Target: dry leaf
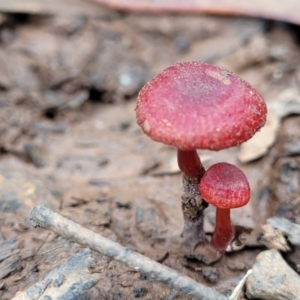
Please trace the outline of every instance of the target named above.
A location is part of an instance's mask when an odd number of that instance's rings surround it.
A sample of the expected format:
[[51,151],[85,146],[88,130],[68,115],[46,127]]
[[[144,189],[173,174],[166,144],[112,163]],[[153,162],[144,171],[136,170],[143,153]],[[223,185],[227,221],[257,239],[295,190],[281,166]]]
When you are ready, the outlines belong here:
[[278,130],[280,125],[280,117],[273,112],[272,111],[268,111],[267,121],[264,127],[252,138],[246,142],[242,144],[240,148],[237,156],[240,161],[244,163],[257,159],[261,157],[267,153],[269,148],[273,145],[276,139]]
[[264,127],[249,140],[241,145],[238,154],[238,159],[244,163],[252,161],[261,157],[266,154],[271,146],[275,143],[282,118],[287,116],[291,114],[300,114],[300,95],[298,89],[287,89],[280,93],[279,95],[273,102],[267,103],[268,107],[268,112],[267,121]]

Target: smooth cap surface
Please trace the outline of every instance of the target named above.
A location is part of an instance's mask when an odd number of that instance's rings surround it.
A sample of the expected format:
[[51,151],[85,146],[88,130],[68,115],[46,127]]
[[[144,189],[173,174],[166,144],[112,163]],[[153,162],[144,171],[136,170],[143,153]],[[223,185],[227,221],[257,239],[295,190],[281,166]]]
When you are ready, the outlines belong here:
[[267,111],[265,102],[257,91],[249,84],[234,74],[219,67],[199,62],[179,62],[167,68],[142,88],[139,94],[136,108],[137,122],[145,133],[154,140],[185,150],[202,149],[219,150],[238,145],[252,137],[256,131],[265,124]]
[[249,183],[244,173],[240,169],[235,166],[231,164],[225,163],[218,163],[211,166],[205,173],[201,180],[199,185],[200,191],[201,196],[210,204],[219,208],[228,209],[240,207],[245,205],[249,202],[250,196],[250,190]]

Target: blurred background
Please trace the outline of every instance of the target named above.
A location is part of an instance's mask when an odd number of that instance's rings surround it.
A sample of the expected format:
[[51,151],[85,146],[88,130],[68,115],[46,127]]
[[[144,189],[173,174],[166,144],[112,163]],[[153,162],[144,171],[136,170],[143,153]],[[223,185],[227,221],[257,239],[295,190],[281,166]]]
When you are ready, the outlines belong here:
[[[45,276],[56,266],[78,251],[79,246],[48,232],[32,228],[28,223],[29,210],[34,205],[43,203],[82,225],[169,266],[223,293],[231,290],[251,266],[263,246],[258,241],[261,226],[268,217],[275,215],[283,216],[299,224],[300,164],[300,86],[300,2],[295,0],[280,2],[273,0],[252,1],[247,4],[232,0],[180,1],[115,0],[111,1],[57,0],[50,1],[26,0],[0,1],[0,264],[0,299],[11,299],[17,291],[22,291]],[[200,151],[205,168],[216,162],[224,161],[238,165],[248,176],[252,190],[251,202],[244,208],[234,211],[232,215],[235,223],[254,229],[244,251],[228,255],[222,263],[209,267],[184,259],[181,245],[182,218],[180,200],[182,192],[181,177],[177,166],[175,149],[152,141],[144,135],[136,124],[134,108],[139,89],[156,74],[175,62],[192,60],[214,64],[234,72],[250,83],[262,94],[268,105],[268,118],[266,126],[250,141],[241,146],[217,152]],[[87,290],[82,290],[79,299],[118,299],[191,299],[100,256],[102,279]],[[206,210],[205,230],[211,235],[214,224],[214,207]],[[289,261],[298,273],[298,250],[289,255]]]

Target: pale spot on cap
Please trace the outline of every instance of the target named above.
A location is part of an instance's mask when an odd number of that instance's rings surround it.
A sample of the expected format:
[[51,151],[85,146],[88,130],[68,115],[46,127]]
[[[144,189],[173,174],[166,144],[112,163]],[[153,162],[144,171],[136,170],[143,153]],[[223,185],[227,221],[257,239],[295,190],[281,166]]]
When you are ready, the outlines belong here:
[[150,132],[151,128],[150,125],[146,119],[143,124],[144,131],[146,132]]

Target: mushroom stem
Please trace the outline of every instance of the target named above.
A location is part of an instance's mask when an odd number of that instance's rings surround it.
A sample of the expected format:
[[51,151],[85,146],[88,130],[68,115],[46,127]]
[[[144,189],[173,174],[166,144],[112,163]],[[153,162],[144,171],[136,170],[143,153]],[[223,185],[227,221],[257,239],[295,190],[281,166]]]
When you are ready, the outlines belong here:
[[231,241],[234,235],[234,228],[231,224],[230,211],[230,209],[226,209],[218,208],[216,210],[216,220],[215,229],[212,238],[212,244],[220,253],[224,253],[225,252],[227,247]]
[[182,208],[184,220],[184,224],[182,236],[183,236],[183,243],[189,250],[192,254],[196,246],[204,242],[205,236],[203,227],[204,215],[204,210],[208,205],[201,197],[198,187],[200,181],[205,172],[200,159],[196,151],[197,150],[182,150],[178,149],[177,155],[179,167],[183,174],[183,186],[184,194],[182,197]]
[[180,170],[186,175],[192,177],[197,177],[201,178],[202,177],[204,173],[204,169],[202,165],[199,157],[196,151],[197,150],[182,150],[178,149],[177,154],[178,165]]

